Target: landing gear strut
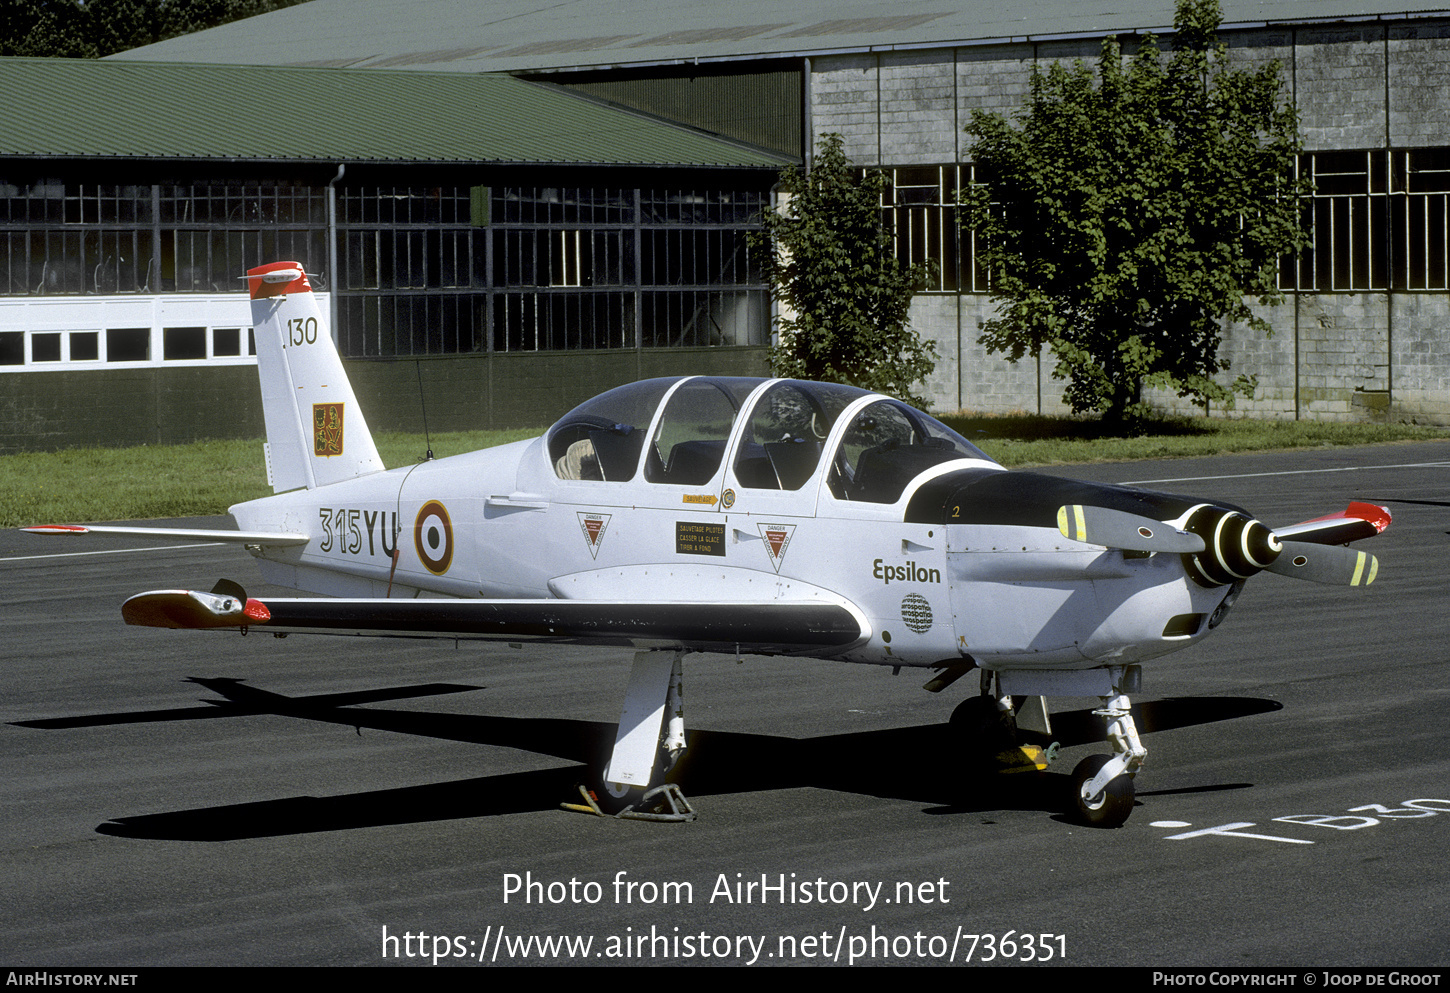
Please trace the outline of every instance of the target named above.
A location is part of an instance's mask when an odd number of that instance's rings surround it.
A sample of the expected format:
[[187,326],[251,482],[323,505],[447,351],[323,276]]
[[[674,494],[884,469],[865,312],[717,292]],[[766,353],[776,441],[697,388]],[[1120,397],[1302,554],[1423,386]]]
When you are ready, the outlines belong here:
[[1090,756],[1078,764],[1072,776],[1074,804],[1079,818],[1088,825],[1108,828],[1122,826],[1134,807],[1134,777],[1147,755],[1147,749],[1141,744],[1130,710],[1130,701],[1125,691],[1130,678],[1123,667],[1112,667],[1111,671],[1113,684],[1113,695],[1101,697],[1103,706],[1093,712],[1108,719],[1107,736],[1115,752],[1110,756]]
[[685,752],[682,680],[682,651],[639,651],[635,656],[614,746],[604,769],[586,786],[579,786],[586,805],[563,803],[563,809],[593,813],[602,816],[669,821],[695,820],[695,814],[678,786],[663,781]]
[[1126,821],[1135,804],[1134,777],[1148,754],[1140,740],[1130,710],[1129,694],[1139,690],[1141,670],[1134,664],[1083,670],[1007,670],[996,674],[998,698],[1010,700],[1012,696],[1098,696],[1102,704],[1094,713],[1107,719],[1107,737],[1114,754],[1091,756],[1079,762],[1072,775],[1068,812],[1085,825],[1100,827],[1119,827]]

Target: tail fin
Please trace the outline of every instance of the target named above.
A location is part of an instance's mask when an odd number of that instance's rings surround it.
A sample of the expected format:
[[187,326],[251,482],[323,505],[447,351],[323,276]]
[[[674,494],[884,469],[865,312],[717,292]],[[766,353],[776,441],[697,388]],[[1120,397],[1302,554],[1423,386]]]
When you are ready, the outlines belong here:
[[297,262],[278,262],[249,270],[248,278],[268,446],[269,478],[275,493],[304,486],[312,488],[384,469],[383,465],[303,269]]

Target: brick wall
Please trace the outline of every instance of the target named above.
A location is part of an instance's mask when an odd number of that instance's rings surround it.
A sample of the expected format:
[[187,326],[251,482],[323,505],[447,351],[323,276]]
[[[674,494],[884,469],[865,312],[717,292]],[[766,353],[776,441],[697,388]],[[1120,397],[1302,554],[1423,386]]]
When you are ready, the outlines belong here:
[[[1268,338],[1240,326],[1226,329],[1220,353],[1231,361],[1225,383],[1242,374],[1259,378],[1253,398],[1236,400],[1234,414],[1260,417],[1371,420],[1391,417],[1450,425],[1450,293],[1377,293],[1305,294],[1262,312],[1275,330]],[[1225,34],[1230,60],[1241,69],[1280,61],[1286,98],[1296,100],[1308,151],[1450,145],[1450,21],[1260,28]],[[858,164],[890,166],[963,162],[971,137],[963,133],[972,109],[1009,113],[1023,106],[1034,62],[1082,59],[1090,64],[1099,54],[1100,40],[1070,40],[816,58],[810,89],[816,134],[838,131],[846,137],[846,151]],[[992,307],[984,295],[921,295],[912,309],[914,327],[938,346],[941,358],[926,387],[933,409],[1061,411],[1062,382],[1052,379],[1050,360],[1015,365],[985,353],[976,341]],[[1151,397],[1165,409],[1190,413],[1199,409],[1169,393]]]
[[880,124],[882,145],[891,149],[888,165],[934,164],[956,161],[959,132],[955,111],[955,75],[951,50],[883,53],[879,70],[880,88]]
[[1390,413],[1394,418],[1415,423],[1450,425],[1450,317],[1450,297],[1440,294],[1399,294],[1394,297],[1390,352],[1392,383]]
[[1450,89],[1450,22],[1396,25],[1390,29],[1388,42],[1390,87],[1389,92],[1389,123],[1390,139],[1393,144],[1406,147],[1450,145],[1450,101],[1445,98]]
[[1292,63],[1285,68],[1291,75],[1307,151],[1374,148],[1385,146],[1385,46],[1383,26],[1366,24],[1346,27],[1305,29],[1298,32]]

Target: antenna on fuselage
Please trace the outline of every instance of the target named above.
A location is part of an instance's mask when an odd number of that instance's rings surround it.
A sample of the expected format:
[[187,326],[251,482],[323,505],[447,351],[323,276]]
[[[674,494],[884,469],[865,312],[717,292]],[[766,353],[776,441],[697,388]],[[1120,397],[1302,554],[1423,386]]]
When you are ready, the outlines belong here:
[[415,359],[415,369],[417,374],[420,396],[420,405],[425,433],[425,440],[426,452],[424,461],[434,461],[434,454],[431,448],[431,441],[426,416],[426,405],[421,372],[420,360]]

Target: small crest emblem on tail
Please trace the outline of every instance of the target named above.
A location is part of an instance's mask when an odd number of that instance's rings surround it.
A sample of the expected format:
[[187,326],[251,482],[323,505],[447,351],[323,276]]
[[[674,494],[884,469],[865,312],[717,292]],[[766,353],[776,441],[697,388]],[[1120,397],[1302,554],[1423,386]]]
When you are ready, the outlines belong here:
[[314,453],[315,457],[332,457],[342,455],[344,446],[344,402],[313,404],[313,421]]

